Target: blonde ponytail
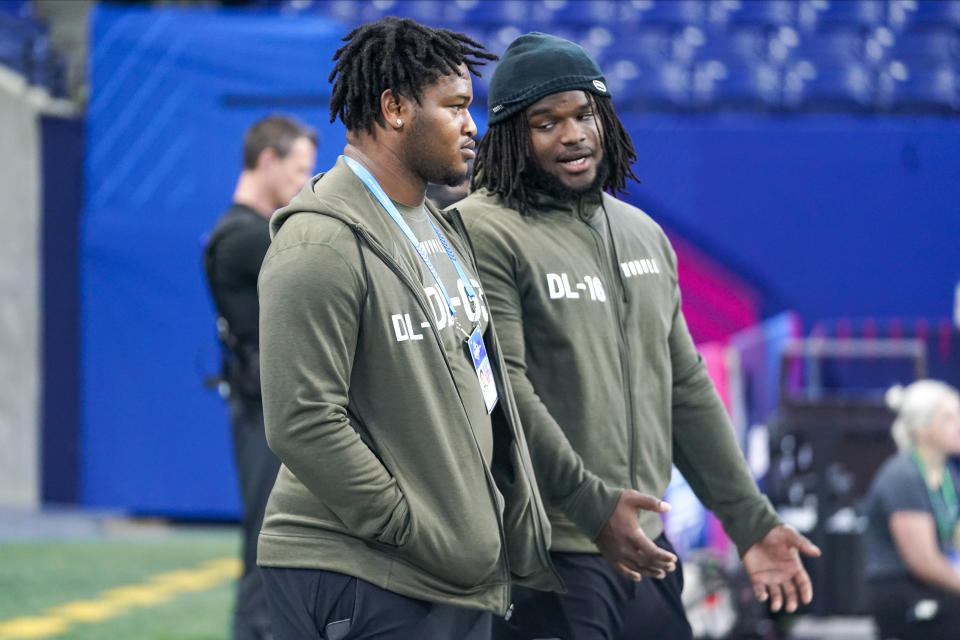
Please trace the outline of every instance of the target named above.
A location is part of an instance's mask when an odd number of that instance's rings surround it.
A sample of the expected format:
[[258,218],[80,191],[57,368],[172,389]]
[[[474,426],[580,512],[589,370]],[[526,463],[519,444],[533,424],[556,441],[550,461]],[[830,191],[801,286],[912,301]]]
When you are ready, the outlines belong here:
[[927,427],[934,414],[948,397],[958,395],[957,390],[945,383],[935,380],[919,380],[906,387],[895,385],[886,391],[885,398],[887,406],[898,414],[891,428],[891,434],[899,449],[906,450],[914,445],[917,433]]

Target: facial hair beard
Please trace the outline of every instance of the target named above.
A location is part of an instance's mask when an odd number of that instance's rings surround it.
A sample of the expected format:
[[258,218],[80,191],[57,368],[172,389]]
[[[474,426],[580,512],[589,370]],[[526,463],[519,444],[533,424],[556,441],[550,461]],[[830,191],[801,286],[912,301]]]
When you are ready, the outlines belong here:
[[419,116],[414,116],[410,124],[411,129],[404,153],[407,164],[427,182],[455,188],[466,180],[467,172],[462,173],[451,167],[437,160],[435,156],[429,153],[430,143],[434,136],[426,127]]
[[576,201],[584,196],[600,192],[609,175],[609,168],[605,157],[598,165],[596,175],[589,185],[581,189],[573,189],[567,186],[556,176],[546,171],[535,161],[529,162],[524,170],[523,179],[532,189],[562,202]]

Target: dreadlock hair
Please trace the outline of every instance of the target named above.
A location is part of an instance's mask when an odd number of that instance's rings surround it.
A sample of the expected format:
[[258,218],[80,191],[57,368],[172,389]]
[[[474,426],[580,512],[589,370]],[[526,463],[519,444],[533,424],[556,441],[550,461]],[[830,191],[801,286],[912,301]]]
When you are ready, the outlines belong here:
[[430,28],[407,18],[387,17],[355,28],[341,40],[347,42],[334,53],[335,66],[327,80],[334,83],[330,105],[330,123],[339,117],[349,131],[362,129],[371,134],[375,123],[385,126],[380,107],[380,95],[387,89],[412,98],[419,104],[423,89],[443,75],[459,74],[459,64],[465,64],[470,73],[479,77],[478,66],[499,58],[466,35],[441,28]]
[[[507,120],[489,127],[482,140],[478,150],[471,182],[471,191],[482,187],[502,197],[522,214],[526,214],[536,203],[537,193],[527,186],[529,171],[536,162],[531,139],[531,133],[524,112],[520,111]],[[599,125],[599,131],[605,161],[609,170],[601,189],[612,194],[625,193],[627,178],[640,182],[631,167],[637,157],[632,141],[615,111],[609,97],[586,93],[592,102]]]

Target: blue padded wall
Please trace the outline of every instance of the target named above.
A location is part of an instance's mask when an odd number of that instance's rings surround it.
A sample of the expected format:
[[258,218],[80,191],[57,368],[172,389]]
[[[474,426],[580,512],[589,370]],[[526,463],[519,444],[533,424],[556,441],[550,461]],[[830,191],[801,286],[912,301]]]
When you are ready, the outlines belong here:
[[633,169],[644,183],[631,186],[632,199],[656,218],[756,283],[767,296],[766,313],[793,308],[807,321],[840,316],[951,317],[955,285],[960,281],[960,120],[934,117],[862,117],[835,115],[756,116],[736,115],[693,118],[631,114],[623,117],[640,156]]
[[234,517],[239,506],[225,406],[218,396],[202,387],[203,378],[215,372],[218,358],[211,307],[201,269],[201,238],[228,204],[241,168],[242,135],[251,121],[275,111],[293,114],[319,130],[321,141],[317,170],[330,166],[342,149],[343,129],[328,124],[330,54],[345,30],[320,18],[200,11],[132,9],[99,5],[93,12],[91,30],[91,101],[88,110],[85,212],[82,229],[82,437],[81,500],[84,504],[190,517]]
[[[81,243],[81,503],[183,517],[234,518],[239,508],[225,405],[201,384],[218,367],[212,312],[201,274],[201,239],[228,203],[240,168],[241,136],[250,122],[275,110],[294,114],[318,129],[321,137],[317,171],[328,169],[343,148],[343,127],[328,124],[330,58],[348,27],[321,16],[265,10],[251,13],[97,5],[91,18],[91,97],[86,128],[85,203]],[[640,156],[635,169],[644,182],[630,187],[632,201],[760,286],[768,298],[766,312],[795,308],[807,321],[842,315],[948,315],[960,267],[960,125],[953,119],[827,115],[719,115],[623,114]],[[482,132],[486,121],[480,107],[472,111]]]
[[74,503],[78,502],[80,394],[78,253],[79,247],[78,234],[82,208],[84,135],[83,123],[80,119],[46,116],[41,119],[43,176],[43,217],[41,254],[43,262],[42,288],[43,302],[41,414],[41,496],[44,503]]

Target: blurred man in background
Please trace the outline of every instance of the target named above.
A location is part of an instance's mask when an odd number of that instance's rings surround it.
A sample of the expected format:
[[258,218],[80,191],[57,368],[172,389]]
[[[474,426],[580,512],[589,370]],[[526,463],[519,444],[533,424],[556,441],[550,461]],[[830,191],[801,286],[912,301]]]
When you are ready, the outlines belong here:
[[312,174],[316,158],[317,138],[314,132],[291,118],[271,115],[253,124],[244,137],[243,168],[233,196],[233,203],[217,222],[205,250],[205,271],[218,316],[217,328],[223,351],[223,380],[226,384],[232,426],[234,453],[243,504],[242,541],[243,573],[238,585],[233,624],[233,637],[237,640],[270,638],[269,623],[261,578],[256,568],[257,541],[265,506],[280,464],[267,445],[264,431],[259,368],[259,311],[257,281],[261,265],[270,243],[268,220],[275,210],[287,204]]
[[622,562],[611,557],[611,533],[617,527],[631,531],[624,544],[637,550],[652,547],[676,560],[655,510],[622,510],[618,508],[636,499],[632,492],[621,493],[614,517],[587,521],[569,507],[577,500],[571,471],[581,466],[612,485],[631,487],[658,497],[664,494],[675,462],[705,506],[715,511],[740,552],[758,598],[792,611],[812,598],[812,586],[797,553],[819,554],[815,546],[794,530],[783,525],[750,476],[724,408],[689,333],[681,309],[675,254],[661,228],[641,211],[605,193],[623,191],[637,153],[613,108],[604,76],[584,49],[570,41],[535,32],[511,42],[493,76],[488,99],[490,124],[477,156],[471,196],[457,204],[476,250],[481,280],[499,331],[522,422],[553,525],[552,558],[569,591],[564,594],[515,589],[516,615],[497,630],[496,638],[520,639],[555,637],[569,639],[692,638],[681,599],[682,572],[641,562]]

